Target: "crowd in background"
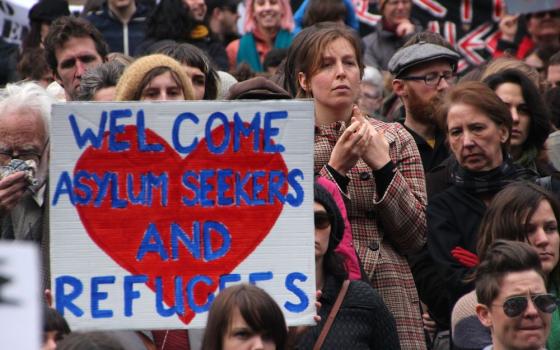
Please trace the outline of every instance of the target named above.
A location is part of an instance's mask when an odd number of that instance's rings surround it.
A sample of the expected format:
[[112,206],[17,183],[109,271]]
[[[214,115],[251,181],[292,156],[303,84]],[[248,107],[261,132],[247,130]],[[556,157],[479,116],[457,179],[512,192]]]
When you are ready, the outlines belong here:
[[[42,249],[42,286],[50,296],[48,198],[44,197],[48,174],[50,106],[56,101],[269,100],[312,99],[315,112],[314,184],[315,253],[318,313],[315,326],[287,328],[280,309],[264,291],[248,284],[229,288],[214,300],[204,336],[182,330],[73,333],[60,315],[46,305],[44,315],[44,349],[90,349],[87,344],[100,343],[99,349],[260,349],[479,349],[560,349],[560,267],[559,200],[560,135],[560,8],[524,14],[501,14],[494,24],[499,31],[485,42],[488,58],[477,65],[456,41],[439,34],[434,25],[413,17],[413,0],[370,0],[369,8],[380,16],[376,24],[367,28],[358,22],[356,5],[351,0],[87,0],[81,14],[71,14],[66,0],[40,0],[29,12],[30,30],[20,46],[0,41],[0,84],[5,86],[0,95],[0,166],[15,167],[14,160],[26,161],[21,167],[0,177],[0,240],[35,240]],[[26,171],[31,171],[36,181],[30,181]]]

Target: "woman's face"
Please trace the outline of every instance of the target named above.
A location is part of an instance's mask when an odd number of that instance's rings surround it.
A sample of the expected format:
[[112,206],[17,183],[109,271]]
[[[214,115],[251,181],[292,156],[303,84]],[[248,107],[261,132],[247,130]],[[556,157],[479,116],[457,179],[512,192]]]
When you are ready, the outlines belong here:
[[237,307],[233,311],[233,312],[229,328],[224,336],[222,349],[225,350],[276,350],[276,345],[271,337],[255,333],[249,325],[248,326]]
[[177,83],[169,70],[155,77],[143,88],[140,99],[142,101],[154,101],[177,100],[184,100],[183,90]]
[[539,254],[544,272],[548,274],[552,271],[559,261],[560,251],[560,236],[558,230],[558,224],[553,210],[550,204],[547,200],[542,200],[527,224],[527,237],[530,244],[536,248]]
[[253,6],[254,17],[257,27],[264,29],[279,29],[281,25],[283,10],[280,0],[255,0]]
[[[360,93],[360,87],[361,77],[355,50],[349,41],[343,38],[337,38],[326,46],[322,54],[318,69],[309,80],[302,71],[298,76],[300,86],[306,91],[312,93],[317,110],[322,109],[340,110],[350,108],[357,100]],[[344,118],[347,116],[340,116]]]
[[528,138],[530,127],[530,113],[523,97],[521,86],[513,83],[503,83],[496,88],[495,92],[503,102],[507,104],[511,113],[513,121],[511,140],[511,144],[512,148],[521,147]]
[[485,171],[497,168],[503,161],[502,150],[502,146],[507,140],[508,136],[508,132],[505,126],[499,126],[484,114],[475,108],[469,105],[460,103],[452,105],[447,114],[448,134],[449,145],[452,151],[460,165],[470,171]]
[[328,248],[331,229],[330,219],[328,214],[326,210],[323,205],[317,202],[314,202],[315,229],[315,255],[316,259],[321,258],[326,254]]
[[206,76],[199,68],[182,64],[183,68],[184,68],[187,75],[191,79],[194,95],[194,100],[203,100],[205,92]]

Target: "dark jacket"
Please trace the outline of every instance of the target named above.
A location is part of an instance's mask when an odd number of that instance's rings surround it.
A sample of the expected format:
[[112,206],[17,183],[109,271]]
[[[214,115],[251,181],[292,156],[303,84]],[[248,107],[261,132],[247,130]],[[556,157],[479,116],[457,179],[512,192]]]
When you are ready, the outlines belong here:
[[[380,349],[387,350],[400,349],[395,320],[375,290],[367,283],[360,281],[352,281],[345,297],[321,349]],[[312,349],[336,300],[341,284],[335,278],[328,276],[326,280],[321,299],[321,307],[318,312],[322,323],[309,329],[298,342],[297,349]]]
[[437,129],[435,136],[435,144],[433,148],[428,144],[424,138],[411,129],[404,125],[404,120],[399,121],[410,134],[411,134],[415,141],[419,151],[421,157],[424,170],[425,174],[430,171],[441,163],[449,157],[449,151],[447,146],[445,143],[445,135]]
[[135,12],[127,25],[123,23],[109,9],[106,2],[99,11],[88,13],[87,18],[103,35],[109,47],[111,52],[120,52],[129,55],[133,55],[138,45],[144,40],[146,31],[146,18],[149,13],[149,9],[143,5],[137,3]]

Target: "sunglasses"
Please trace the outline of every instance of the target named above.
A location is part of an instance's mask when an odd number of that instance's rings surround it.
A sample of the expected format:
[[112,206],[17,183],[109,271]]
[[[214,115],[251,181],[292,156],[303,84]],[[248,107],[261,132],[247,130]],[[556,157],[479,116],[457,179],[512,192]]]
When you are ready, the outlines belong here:
[[545,11],[533,13],[532,12],[531,16],[537,18],[543,18],[548,14],[551,18],[558,17],[560,16],[560,11],[556,10],[552,10],[550,11]]
[[[503,305],[503,310],[506,315],[511,318],[518,317],[527,309],[528,305],[528,300],[527,296],[514,296],[506,300]],[[557,304],[558,302],[555,296],[551,294],[539,294],[537,295],[531,295],[530,297],[533,303],[538,310],[542,312],[551,314],[556,310],[558,306]]]
[[330,214],[324,211],[316,211],[318,212],[314,212],[314,218],[315,228],[320,229],[324,229],[328,228],[331,224],[331,218]]

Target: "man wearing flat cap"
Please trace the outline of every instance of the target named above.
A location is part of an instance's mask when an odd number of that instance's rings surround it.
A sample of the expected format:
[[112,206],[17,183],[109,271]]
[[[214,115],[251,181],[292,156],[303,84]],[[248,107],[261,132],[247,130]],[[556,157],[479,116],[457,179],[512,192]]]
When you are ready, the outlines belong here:
[[448,157],[449,153],[444,143],[444,135],[438,128],[434,119],[436,110],[444,94],[450,86],[454,84],[457,63],[460,57],[457,53],[443,46],[420,41],[421,42],[402,48],[395,53],[389,62],[388,67],[394,78],[392,84],[394,93],[402,100],[405,110],[405,119],[403,125],[409,131],[416,141],[423,163],[424,171],[428,172]]

